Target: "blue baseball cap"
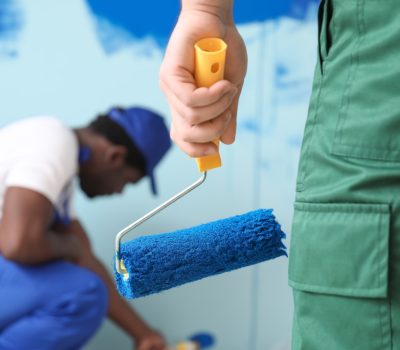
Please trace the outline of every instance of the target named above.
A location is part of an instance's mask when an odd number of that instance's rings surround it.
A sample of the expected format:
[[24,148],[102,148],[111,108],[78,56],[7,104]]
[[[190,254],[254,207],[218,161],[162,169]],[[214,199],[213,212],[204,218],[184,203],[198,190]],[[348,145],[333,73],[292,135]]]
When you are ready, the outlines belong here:
[[163,118],[158,114],[147,109],[136,107],[126,109],[120,108],[112,108],[107,112],[106,116],[122,127],[142,154],[145,160],[146,174],[150,179],[151,187],[153,194],[157,194],[157,188],[154,175],[154,169],[163,157],[171,147],[171,142],[168,130]]

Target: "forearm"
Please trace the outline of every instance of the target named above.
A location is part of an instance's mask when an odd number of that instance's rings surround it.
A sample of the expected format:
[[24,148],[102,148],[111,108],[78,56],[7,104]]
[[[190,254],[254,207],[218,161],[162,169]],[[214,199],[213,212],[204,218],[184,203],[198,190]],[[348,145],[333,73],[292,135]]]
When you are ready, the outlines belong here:
[[48,225],[53,220],[54,210],[53,204],[45,197],[41,194],[32,190],[20,187],[10,187],[5,191],[2,217],[0,221],[0,252],[6,258],[20,263],[33,264],[43,263],[51,260],[60,259],[76,260],[80,251],[78,241],[75,237],[60,234]]
[[109,295],[109,303],[108,316],[116,325],[122,329],[133,338],[138,339],[150,331],[149,327],[132,308],[125,300],[121,298],[115,288],[115,284],[110,275],[104,266],[95,256],[91,255],[81,265],[89,269],[98,275],[103,280],[107,287]]
[[77,251],[78,245],[75,237],[68,235],[59,234],[50,230],[38,238],[33,238],[28,235],[25,239],[21,238],[17,244],[3,244],[0,248],[2,254],[7,258],[16,262],[26,264],[38,264],[58,259],[75,260],[77,257]]
[[109,298],[109,302],[108,317],[129,335],[137,341],[151,331],[149,327],[136,313],[125,300],[121,298],[116,290],[114,283],[109,273],[102,263],[96,258],[92,251],[88,237],[84,229],[81,225],[78,220],[73,220],[69,227],[63,228],[61,227],[57,230],[63,230],[63,233],[75,236],[80,240],[84,249],[80,259],[76,262],[81,266],[91,270],[103,280],[108,290]]

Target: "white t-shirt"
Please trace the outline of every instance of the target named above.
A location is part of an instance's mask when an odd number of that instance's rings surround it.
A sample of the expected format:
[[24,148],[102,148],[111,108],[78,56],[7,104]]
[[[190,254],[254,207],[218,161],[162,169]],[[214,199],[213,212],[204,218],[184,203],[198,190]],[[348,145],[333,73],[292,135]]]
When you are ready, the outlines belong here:
[[26,188],[38,192],[47,198],[54,206],[57,220],[66,223],[75,216],[72,208],[73,180],[78,170],[78,158],[79,146],[77,138],[73,131],[56,118],[50,117],[34,117],[12,123],[0,129],[0,220],[2,216],[4,197],[6,189],[11,186]]

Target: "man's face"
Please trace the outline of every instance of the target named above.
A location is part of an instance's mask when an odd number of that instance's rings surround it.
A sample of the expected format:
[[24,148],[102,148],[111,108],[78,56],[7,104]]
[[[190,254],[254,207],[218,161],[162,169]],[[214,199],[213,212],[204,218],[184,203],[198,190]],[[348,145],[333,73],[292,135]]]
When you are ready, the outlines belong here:
[[103,195],[111,195],[117,193],[122,193],[126,184],[134,184],[143,178],[144,174],[140,170],[126,164],[124,164],[117,168],[114,167],[109,169],[105,168],[100,171],[80,174],[80,186],[86,195],[91,198]]

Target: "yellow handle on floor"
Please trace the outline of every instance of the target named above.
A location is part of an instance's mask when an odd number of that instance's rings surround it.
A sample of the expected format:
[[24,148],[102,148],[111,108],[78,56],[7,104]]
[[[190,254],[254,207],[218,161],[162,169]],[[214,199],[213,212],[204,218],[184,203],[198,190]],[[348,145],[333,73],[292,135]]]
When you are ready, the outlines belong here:
[[[218,81],[224,78],[225,61],[227,45],[222,39],[216,38],[203,38],[195,44],[195,79],[198,87],[209,87]],[[196,162],[199,170],[201,172],[207,171],[221,166],[221,158],[219,152],[212,155],[196,158]],[[212,141],[219,147],[219,140]]]

